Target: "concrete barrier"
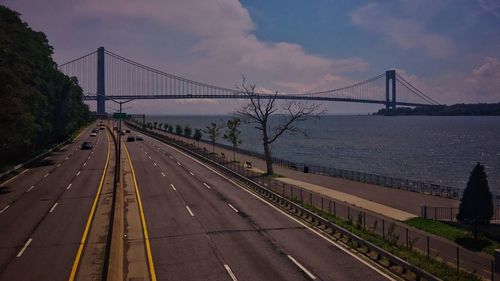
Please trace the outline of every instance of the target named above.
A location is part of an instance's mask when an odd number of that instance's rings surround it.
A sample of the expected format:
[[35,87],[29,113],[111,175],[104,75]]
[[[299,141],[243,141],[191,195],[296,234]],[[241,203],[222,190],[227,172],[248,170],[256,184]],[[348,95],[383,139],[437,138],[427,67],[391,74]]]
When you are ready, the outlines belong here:
[[495,265],[494,267],[495,273],[500,273],[500,249],[496,249],[495,252],[494,256],[495,258]]

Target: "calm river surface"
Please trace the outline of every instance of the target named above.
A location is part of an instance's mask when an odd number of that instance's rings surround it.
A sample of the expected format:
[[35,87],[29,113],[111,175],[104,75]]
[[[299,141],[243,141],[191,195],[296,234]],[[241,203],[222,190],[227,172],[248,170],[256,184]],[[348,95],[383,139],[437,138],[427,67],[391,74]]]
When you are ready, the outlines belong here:
[[[317,120],[309,120],[300,125],[309,133],[307,138],[300,135],[284,135],[272,146],[273,156],[293,161],[329,167],[334,167],[398,177],[427,181],[461,188],[465,188],[469,174],[476,162],[484,163],[489,178],[490,188],[500,191],[500,117],[445,117],[411,116],[386,117],[382,116],[324,116]],[[189,124],[193,128],[203,128],[211,122],[224,123],[231,116],[148,116],[147,120],[171,124]],[[262,152],[259,131],[249,126],[242,126],[242,148]],[[220,142],[224,142],[221,137]]]

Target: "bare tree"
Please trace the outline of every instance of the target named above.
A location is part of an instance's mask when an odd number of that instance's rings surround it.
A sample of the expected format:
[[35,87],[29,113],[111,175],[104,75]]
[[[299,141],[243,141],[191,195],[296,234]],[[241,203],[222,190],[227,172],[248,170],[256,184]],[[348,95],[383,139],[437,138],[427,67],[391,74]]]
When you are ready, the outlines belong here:
[[[288,132],[292,134],[299,133],[306,135],[306,131],[297,126],[297,123],[304,121],[311,118],[318,118],[323,111],[320,108],[321,104],[310,104],[295,100],[278,104],[277,100],[278,94],[277,90],[274,94],[264,95],[256,93],[256,84],[247,85],[244,76],[242,85],[239,89],[242,93],[247,96],[250,102],[237,111],[237,114],[242,117],[245,123],[255,125],[254,127],[262,132],[262,142],[264,149],[267,172],[268,175],[273,175],[273,163],[271,149],[271,144],[275,142],[283,133]],[[270,117],[278,113],[284,115],[272,120],[278,123],[272,126]]]

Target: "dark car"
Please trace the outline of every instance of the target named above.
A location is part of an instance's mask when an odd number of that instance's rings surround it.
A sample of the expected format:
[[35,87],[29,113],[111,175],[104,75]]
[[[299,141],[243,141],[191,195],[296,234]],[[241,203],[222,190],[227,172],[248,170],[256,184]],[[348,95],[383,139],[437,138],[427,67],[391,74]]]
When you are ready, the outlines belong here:
[[125,130],[126,133],[130,133],[131,131],[128,129]]
[[134,142],[135,141],[135,137],[133,136],[128,136],[126,141],[129,142]]
[[93,130],[92,128],[92,133],[98,133],[99,131],[99,129],[98,128],[94,128]]
[[143,139],[144,141],[143,136],[139,135],[137,136],[136,137],[136,141],[143,141]]
[[83,144],[82,142],[81,148],[82,150],[86,150],[94,148],[93,147],[93,143],[91,142],[84,142]]

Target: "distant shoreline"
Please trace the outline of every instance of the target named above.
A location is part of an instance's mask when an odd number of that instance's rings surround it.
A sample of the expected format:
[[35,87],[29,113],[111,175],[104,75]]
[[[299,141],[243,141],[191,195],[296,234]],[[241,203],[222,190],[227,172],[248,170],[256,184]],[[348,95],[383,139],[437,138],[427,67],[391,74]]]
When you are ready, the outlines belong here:
[[443,105],[438,105],[417,107],[413,108],[407,107],[401,107],[394,109],[381,109],[373,115],[394,116],[500,116],[500,103],[481,103],[479,104],[465,104]]

